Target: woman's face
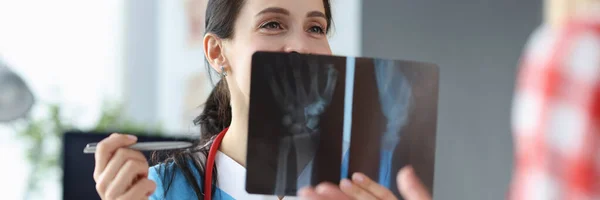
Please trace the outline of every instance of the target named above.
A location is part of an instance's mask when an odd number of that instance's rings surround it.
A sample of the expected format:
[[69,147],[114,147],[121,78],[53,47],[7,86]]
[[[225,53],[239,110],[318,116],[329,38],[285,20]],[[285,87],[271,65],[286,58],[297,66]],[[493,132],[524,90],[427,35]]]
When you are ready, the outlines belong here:
[[260,51],[268,51],[291,52],[331,55],[331,51],[326,34],[327,26],[327,22],[323,0],[246,0],[245,4],[238,16],[234,28],[234,34],[231,39],[223,41],[223,52],[229,68],[229,74],[227,78],[233,98],[241,98],[248,103],[249,95],[251,60],[253,53]]

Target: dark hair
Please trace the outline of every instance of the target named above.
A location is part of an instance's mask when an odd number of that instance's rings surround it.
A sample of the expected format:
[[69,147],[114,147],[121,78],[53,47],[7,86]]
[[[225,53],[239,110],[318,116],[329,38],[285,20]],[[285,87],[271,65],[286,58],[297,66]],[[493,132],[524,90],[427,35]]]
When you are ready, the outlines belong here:
[[[159,173],[162,173],[164,192],[166,196],[175,175],[175,171],[181,171],[190,185],[191,185],[199,199],[204,199],[204,192],[203,190],[205,165],[209,149],[213,140],[219,133],[230,125],[232,117],[230,102],[230,95],[227,84],[226,79],[221,79],[217,83],[204,104],[204,109],[202,113],[193,120],[194,125],[201,126],[200,138],[194,142],[194,146],[191,149],[168,152],[165,159],[160,166]],[[207,7],[205,19],[205,29],[206,33],[211,33],[222,39],[229,39],[233,37],[235,21],[240,11],[246,0],[209,0]],[[327,22],[327,32],[329,32],[332,17],[330,4],[329,0],[323,0]],[[216,166],[213,166],[213,184],[216,184]],[[200,177],[195,177],[193,170],[197,170]],[[154,161],[163,156],[153,155]],[[212,70],[208,64],[207,69],[210,76]],[[175,165],[172,167],[165,167],[171,164]],[[214,194],[215,187],[210,192]]]

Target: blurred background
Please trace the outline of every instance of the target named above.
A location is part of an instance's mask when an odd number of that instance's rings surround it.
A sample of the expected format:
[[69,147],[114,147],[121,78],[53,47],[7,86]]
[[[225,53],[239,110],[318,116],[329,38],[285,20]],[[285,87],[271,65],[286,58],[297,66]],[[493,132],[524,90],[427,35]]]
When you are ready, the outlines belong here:
[[[156,133],[168,136],[183,135],[198,132],[191,122],[212,85],[208,78],[201,45],[203,30],[205,0],[0,0],[0,61],[21,78],[31,90],[36,100],[29,115],[19,120],[0,123],[0,150],[3,156],[0,168],[0,184],[3,199],[41,199],[34,194],[44,193],[43,199],[62,199],[60,157],[61,130],[76,129],[93,131],[124,130]],[[435,199],[505,199],[512,168],[512,139],[510,131],[510,108],[518,60],[529,34],[542,22],[542,0],[521,1],[463,0],[448,1],[434,0],[333,0],[334,27],[330,42],[335,55],[360,56],[426,61],[438,64],[441,69],[441,77],[434,192]]]

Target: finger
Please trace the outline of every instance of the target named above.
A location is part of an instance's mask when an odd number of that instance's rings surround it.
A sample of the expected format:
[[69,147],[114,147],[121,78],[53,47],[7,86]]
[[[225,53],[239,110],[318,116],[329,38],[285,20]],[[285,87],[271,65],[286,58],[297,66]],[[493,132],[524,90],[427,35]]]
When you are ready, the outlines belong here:
[[306,102],[307,100],[307,96],[303,81],[302,74],[303,68],[299,67],[295,67],[293,70],[293,77],[295,81],[296,95],[296,99],[297,97],[300,102]]
[[309,74],[311,77],[310,90],[309,94],[309,98],[314,98],[319,97],[319,80],[320,76],[319,71],[319,67],[317,63],[316,62],[312,62],[310,63],[309,64]]
[[284,95],[282,94],[283,90],[279,85],[276,80],[276,78],[279,76],[276,76],[275,72],[272,71],[275,70],[271,67],[266,67],[266,72],[271,78],[269,79],[269,83],[271,87],[274,97],[279,101],[276,102],[280,103],[283,102],[284,98]]
[[403,197],[407,200],[431,200],[432,198],[427,190],[418,178],[415,173],[413,168],[409,166],[402,168],[399,172],[397,176],[397,182],[398,188]]
[[315,188],[307,187],[302,189],[298,191],[298,196],[302,198],[300,199],[313,200],[328,200],[333,199],[346,200],[350,200],[350,197],[342,192],[339,188],[339,187],[333,184],[329,183],[321,183]]
[[147,162],[143,162],[132,160],[128,160],[119,171],[114,180],[111,182],[106,191],[105,196],[110,199],[114,199],[124,194],[127,189],[132,185],[136,183],[133,182],[140,177],[147,178],[148,170],[148,166]]
[[[280,66],[281,74],[281,80],[283,91],[283,95],[284,93],[285,97],[289,98],[292,96],[294,96],[294,91],[291,86],[290,84],[289,77],[290,75],[288,74],[293,72],[289,72],[288,67],[286,66]],[[291,66],[293,66],[292,64]]]
[[118,198],[123,200],[127,199],[146,199],[153,194],[156,188],[156,186],[155,182],[146,178],[140,180],[136,183],[123,195]]
[[370,193],[359,186],[355,184],[351,181],[347,179],[343,179],[340,183],[340,187],[343,192],[354,199],[361,200],[368,200],[377,199],[375,196]]
[[316,190],[317,194],[318,194],[325,197],[329,199],[340,199],[349,200],[352,198],[351,197],[347,195],[336,185],[329,183],[324,183],[317,185]]
[[104,139],[98,143],[95,155],[95,163],[94,178],[97,182],[99,176],[104,170],[108,162],[111,158],[114,153],[118,148],[128,146],[133,144],[137,141],[137,137],[132,135],[128,135],[113,133],[108,137]]
[[386,200],[397,200],[397,199],[393,193],[387,188],[381,185],[369,178],[365,175],[361,173],[354,173],[352,177],[352,181],[357,185],[363,189],[367,191],[377,198],[379,199]]
[[309,187],[305,187],[307,188],[302,188],[302,189],[298,191],[298,195],[301,200],[327,200],[327,198],[316,193],[316,192],[313,188]]
[[330,65],[327,69],[327,80],[325,88],[323,95],[320,96],[328,101],[326,102],[330,102],[331,99],[337,82],[338,73],[336,69],[331,66]]
[[123,148],[119,148],[109,162],[104,170],[98,178],[99,185],[98,183],[97,188],[98,191],[105,191],[108,184],[106,184],[112,182],[112,181],[123,166],[128,160],[134,160],[142,162],[147,162],[145,157],[141,152],[129,149]]

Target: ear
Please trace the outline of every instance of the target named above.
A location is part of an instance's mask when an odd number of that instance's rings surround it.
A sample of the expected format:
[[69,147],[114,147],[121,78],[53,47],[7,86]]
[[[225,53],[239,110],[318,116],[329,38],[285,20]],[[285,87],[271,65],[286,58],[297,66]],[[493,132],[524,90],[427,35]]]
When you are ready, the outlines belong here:
[[214,34],[212,33],[207,33],[204,37],[203,43],[204,45],[204,50],[205,56],[207,59],[212,68],[219,72],[221,71],[220,67],[226,65],[227,60],[226,59],[223,48],[223,40]]

